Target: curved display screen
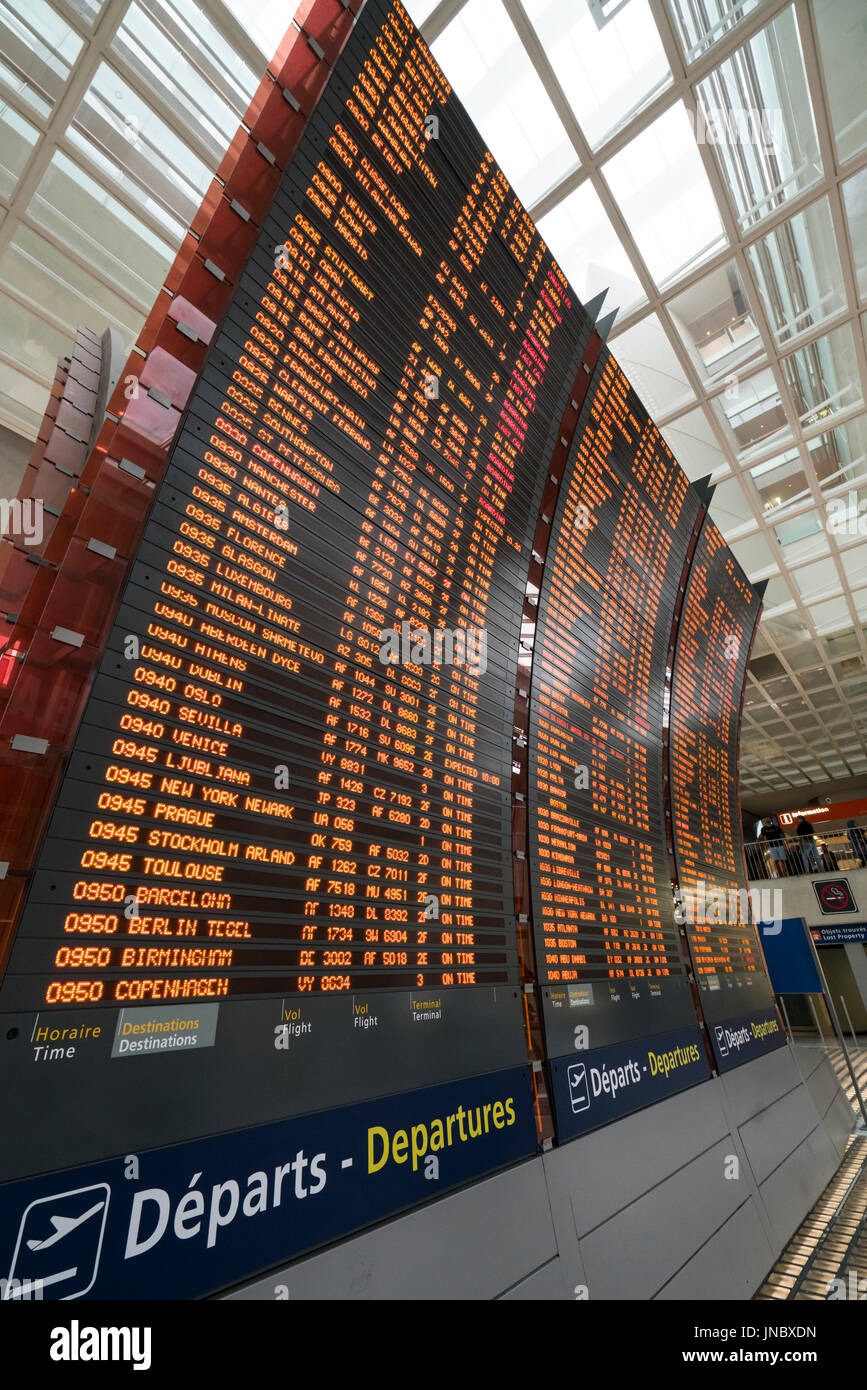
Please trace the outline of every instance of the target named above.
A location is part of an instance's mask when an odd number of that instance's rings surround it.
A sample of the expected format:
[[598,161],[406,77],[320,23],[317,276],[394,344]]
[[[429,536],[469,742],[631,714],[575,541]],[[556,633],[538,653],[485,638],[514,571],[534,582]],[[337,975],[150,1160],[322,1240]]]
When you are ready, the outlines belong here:
[[[464,116],[459,143],[449,127],[462,117],[434,63],[394,16],[372,42],[375,79],[333,80],[277,197],[193,398],[150,520],[80,732],[7,975],[3,1005],[25,1008],[275,995],[315,997],[385,988],[436,994],[444,988],[515,984],[512,888],[502,872],[509,836],[511,707],[528,550],[552,418],[582,339],[582,314],[525,213]],[[425,140],[425,107],[407,95],[395,115],[396,95],[410,66],[445,127],[438,140]]]
[[[530,734],[529,804],[535,940],[549,1053],[556,1059],[588,1053],[580,1062],[553,1064],[555,1101],[560,1132],[589,1127],[708,1075],[675,919],[664,802],[664,734],[667,669],[678,595],[701,502],[610,353],[603,353],[588,393],[563,482],[546,561],[533,658]],[[655,1076],[638,1039],[659,1038],[659,1050],[686,1049],[677,1064]],[[629,1067],[630,1080],[612,1097],[601,1086],[606,1067]],[[575,1106],[577,1088],[587,1103]]]
[[[0,992],[7,1042],[2,1063],[22,1093],[19,1145],[3,1159],[5,1179],[297,1116],[305,1154],[315,1114],[343,1116],[318,1223],[282,1244],[280,1257],[535,1151],[536,1137],[518,970],[511,863],[511,746],[517,657],[532,538],[562,406],[590,335],[590,321],[400,5],[368,7],[358,22],[285,174],[195,388],[145,531],[66,771]],[[100,1095],[87,1124],[56,1131],[74,1078],[76,1092]],[[424,1130],[426,1161],[385,1148],[382,1134],[413,1132]]]
[[718,1063],[725,1069],[785,1040],[775,1010],[754,920],[773,932],[776,914],[772,902],[750,903],[743,854],[738,791],[738,765],[740,717],[748,660],[761,602],[713,522],[706,517],[695,550],[680,618],[672,687],[670,754],[674,845],[681,900],[704,1015],[707,1019]]
[[[676,845],[685,875],[737,880],[735,770],[738,706],[754,611],[749,587],[706,525],[687,590],[673,679],[674,629],[703,505],[580,304],[399,2],[365,7],[284,171],[182,417],[68,762],[0,986],[0,1086],[16,1097],[15,1140],[0,1157],[0,1275],[50,1288],[54,1297],[195,1297],[221,1289],[537,1152],[545,1088],[531,1085],[533,935],[558,1139],[566,1139],[708,1077],[684,935],[675,922],[666,783],[669,697]],[[538,585],[542,573],[529,695],[528,856],[518,883],[523,951],[519,969],[513,822],[527,714],[517,670]],[[692,930],[703,994],[716,978],[760,978],[748,931],[733,939]],[[735,661],[719,669],[714,643],[731,625],[743,636]],[[317,38],[296,26],[304,63],[327,61]],[[720,862],[699,859],[709,835]],[[530,877],[533,927],[522,904]]]

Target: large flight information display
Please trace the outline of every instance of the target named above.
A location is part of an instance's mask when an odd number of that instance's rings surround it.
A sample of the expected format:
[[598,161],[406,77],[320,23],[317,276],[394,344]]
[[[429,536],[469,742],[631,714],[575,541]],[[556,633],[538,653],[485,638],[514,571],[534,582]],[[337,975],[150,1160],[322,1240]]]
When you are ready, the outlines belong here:
[[[536,1143],[517,957],[510,858],[511,746],[517,656],[532,537],[561,409],[590,334],[589,319],[399,3],[364,10],[285,174],[191,398],[91,693],[27,898],[0,995],[7,1044],[2,1062],[21,1086],[21,1144],[3,1159],[5,1180],[58,1167],[56,1115],[69,1112],[69,1080],[101,1097],[96,1117],[64,1134],[63,1160],[76,1162],[475,1078],[481,1104],[466,1119],[457,1093],[445,1132],[480,1156],[460,1169],[444,1136],[433,1182],[412,1155],[413,1201],[533,1151]],[[355,1193],[349,1227],[378,1213]],[[74,1047],[63,1068],[49,1054],[50,1043]]]
[[740,715],[748,660],[761,602],[713,522],[706,517],[697,543],[680,617],[672,687],[670,753],[673,833],[679,890],[701,1002],[719,1065],[726,1068],[784,1041],[751,912],[744,861],[738,791],[738,766]]
[[[668,662],[677,602],[691,536],[703,505],[617,364],[607,351],[601,356],[585,402],[555,515],[540,598],[532,674],[529,788],[531,858],[538,866],[533,885],[534,928],[549,1054],[583,1059],[553,1064],[555,1101],[560,1132],[589,1127],[708,1075],[674,911],[664,800],[664,730]],[[676,1060],[657,1073],[633,1042],[659,1036],[661,1053],[679,1049]],[[613,1096],[601,1081],[609,1066],[624,1077]]]
[[[738,709],[756,597],[707,523],[686,578],[705,502],[678,465],[400,4],[370,1],[361,13],[281,179],[191,395],[146,524],[56,799],[0,987],[0,1087],[15,1098],[15,1143],[0,1151],[0,1279],[44,1281],[54,1297],[191,1297],[216,1291],[537,1152],[545,1087],[531,1084],[539,991],[558,1140],[566,1140],[708,1077],[686,937],[676,921],[668,776],[681,881],[739,882],[735,824]],[[702,998],[760,977],[749,930],[725,937],[699,923],[690,936]],[[512,794],[525,774],[532,926],[522,905],[519,963]],[[527,722],[518,662],[536,588],[540,578]],[[717,647],[734,630],[743,640],[727,666]],[[56,1252],[45,1222],[76,1236]],[[578,419],[570,445],[557,422]]]
[[[482,148],[460,178],[433,151],[455,149],[455,135],[425,140],[426,108],[443,106],[449,89],[392,17],[345,97],[330,84],[328,140],[312,140],[294,160],[205,370],[160,493],[84,723],[30,901],[41,909],[25,919],[3,998],[23,1007],[352,991],[384,986],[410,990],[514,982],[509,889],[501,870],[507,846],[509,773],[507,708],[514,684],[516,612],[524,586],[525,544],[552,407],[581,334],[572,294],[492,160]],[[438,220],[410,216],[405,164],[423,191],[435,189]],[[420,91],[394,109],[409,64],[421,64]],[[406,327],[402,335],[393,315],[396,289]]]

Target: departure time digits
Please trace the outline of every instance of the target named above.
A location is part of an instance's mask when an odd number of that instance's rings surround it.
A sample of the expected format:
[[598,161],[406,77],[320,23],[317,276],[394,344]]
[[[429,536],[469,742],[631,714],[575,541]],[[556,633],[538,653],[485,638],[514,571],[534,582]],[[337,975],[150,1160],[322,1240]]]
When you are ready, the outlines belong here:
[[[85,1004],[510,983],[517,979],[508,863],[512,694],[521,605],[518,588],[497,589],[520,558],[563,362],[574,350],[577,316],[567,285],[487,151],[480,161],[441,227],[415,215],[402,175],[411,168],[435,188],[440,167],[424,136],[425,114],[444,105],[450,91],[429,56],[400,27],[386,22],[300,198],[277,192],[286,217],[283,247],[263,231],[254,260],[259,287],[252,311],[232,305],[221,342],[226,370],[205,370],[152,515],[111,648],[118,651],[133,627],[140,639],[134,667],[100,686],[82,724],[105,749],[101,782],[89,784],[85,845],[58,837],[54,861],[71,872],[61,936],[38,944],[45,1004]],[[410,642],[415,631],[485,633],[488,669],[408,652],[382,659],[384,632]],[[396,245],[421,279],[414,318],[401,322],[390,299]]]
[[531,740],[538,762],[534,828],[539,865],[541,920],[535,925],[548,982],[649,981],[683,973],[674,924],[665,891],[666,847],[661,800],[663,704],[666,649],[694,500],[688,494],[688,483],[612,358],[606,357],[589,407],[590,422],[577,439],[547,561],[534,660],[535,738]]
[[758,613],[758,600],[713,523],[706,519],[698,542],[680,620],[671,714],[671,752],[673,829],[681,890],[689,904],[688,929],[697,974],[708,982],[719,976],[754,973],[762,969],[755,936],[744,909],[745,876],[739,834],[740,816],[737,792],[738,736],[741,700],[752,633]]

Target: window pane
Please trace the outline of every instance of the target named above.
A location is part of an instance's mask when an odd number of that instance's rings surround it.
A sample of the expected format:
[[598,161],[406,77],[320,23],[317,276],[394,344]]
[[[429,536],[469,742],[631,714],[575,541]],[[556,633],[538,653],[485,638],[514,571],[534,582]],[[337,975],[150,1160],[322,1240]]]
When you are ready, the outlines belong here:
[[[800,594],[806,599],[816,599],[832,593],[839,593],[841,586],[836,566],[832,558],[797,568],[793,573]],[[830,677],[823,671],[810,683],[804,681],[805,688],[810,688],[810,684],[815,688],[830,684]]]
[[660,432],[690,480],[695,481],[724,469],[728,471],[729,465],[715,436],[712,427],[703,410],[699,408],[677,418],[674,422],[664,426]]
[[92,25],[101,13],[105,0],[67,0],[70,8],[84,19],[88,24]]
[[[436,7],[440,0],[404,0],[404,7],[415,25],[420,28]],[[229,7],[232,8],[233,0],[228,0]],[[239,0],[234,0],[235,4]]]
[[667,308],[697,370],[705,381],[714,382],[755,363],[764,353],[745,288],[735,262],[729,262],[668,302]]
[[[803,689],[809,694],[819,690],[832,688],[832,681],[830,675],[823,666],[822,668],[802,672],[799,677]],[[806,723],[802,725],[797,727],[807,727]],[[811,719],[810,723],[815,722]]]
[[768,611],[782,606],[793,601],[789,587],[785,579],[776,576],[768,582],[765,592],[763,601],[765,610]]
[[[867,585],[867,546],[861,545],[842,551],[841,556],[842,566],[848,582],[852,587]],[[867,531],[867,524],[864,529]]]
[[790,520],[784,521],[774,526],[775,535],[783,549],[787,563],[792,564],[804,559],[827,555],[829,552],[824,515],[820,515],[816,507],[811,509]]
[[743,228],[747,228],[819,180],[822,175],[817,138],[794,7],[783,12],[701,83],[697,89],[709,141],[716,146],[717,155]]
[[153,302],[154,287],[161,284],[174,256],[173,248],[161,240],[65,155],[57,152],[30,204],[30,215],[59,240],[69,245],[88,263],[124,287],[125,292],[145,309]]
[[[844,597],[840,597],[824,602],[810,605],[808,610],[818,633],[822,634],[848,626],[851,621],[847,603]],[[834,703],[839,699],[834,691]]]
[[681,44],[688,61],[692,62],[728,33],[743,18],[757,7],[759,0],[706,0],[700,5],[691,0],[669,0],[669,7],[673,15]]
[[760,622],[760,626],[757,630],[752,653],[753,660],[764,654],[771,652],[771,645],[763,631],[763,622]]
[[836,661],[856,655],[859,650],[859,642],[853,631],[826,641],[823,645],[827,659],[832,661]]
[[639,251],[659,287],[679,274],[689,271],[727,244],[719,214],[701,160],[689,116],[682,103],[677,103],[603,166],[603,172],[623,212]]
[[810,635],[809,631],[797,612],[772,619],[764,619],[764,625],[769,635],[779,648],[784,650],[789,647],[801,645]]
[[[194,126],[200,142],[204,143],[217,165],[237,129],[239,117],[246,109],[250,93],[235,80],[234,73],[248,74],[240,59],[235,57],[232,74],[221,72],[217,65],[208,59],[201,42],[179,25],[171,23],[169,12],[160,13],[166,28],[160,27],[136,4],[132,4],[111,48],[147,88],[154,91],[173,113],[179,130]],[[193,61],[213,73],[213,82],[207,80]]]
[[23,434],[35,440],[49,397],[49,386],[35,382],[13,366],[0,359],[0,410],[5,420],[9,422]]
[[[290,25],[297,6],[284,0],[256,0],[256,4],[251,4],[251,0],[222,0],[225,6],[245,28],[250,38],[254,41],[268,61],[274,55]],[[432,12],[439,0],[413,0],[405,6],[417,27]]]
[[588,182],[582,184],[537,223],[538,229],[583,302],[587,302],[602,290],[610,290],[603,310],[619,306],[623,314],[647,301],[631,264],[592,185]]
[[684,372],[657,316],[649,315],[624,333],[616,337],[611,344],[613,354],[635,388],[648,412],[656,419],[695,399]]
[[867,298],[867,167],[857,175],[842,185],[846,212],[856,271],[859,295],[863,299]]
[[839,160],[843,162],[860,152],[867,144],[867,114],[864,101],[864,56],[867,49],[867,10],[862,0],[814,0],[815,27],[826,78],[825,84]]
[[102,187],[111,187],[119,193],[124,193],[128,202],[150,214],[151,218],[158,223],[158,232],[164,237],[167,244],[178,246],[186,232],[188,223],[201,200],[196,201],[189,219],[182,220],[171,213],[159,202],[149,195],[125,168],[111,159],[106,152],[73,127],[69,127],[67,136],[72,152],[82,158],[82,165],[92,172]]
[[144,203],[159,216],[165,208],[176,215],[165,222],[168,234],[179,242],[187,225],[192,221],[211,178],[208,168],[111,67],[102,62],[68,132],[68,138],[92,160],[100,163],[111,181],[125,187],[137,202]]
[[48,387],[53,382],[58,359],[70,350],[71,343],[68,336],[49,325],[32,311],[7,296],[3,296],[0,318],[0,352],[13,359],[17,359],[32,373],[38,374]]
[[0,101],[0,196],[10,198],[25,167],[38,137],[38,131],[21,117],[9,106]]
[[717,485],[710,506],[710,514],[722,533],[727,538],[748,524],[755,525],[754,515],[740,482],[736,479],[731,479]]
[[801,424],[806,428],[821,420],[861,401],[861,393],[853,333],[850,326],[846,325],[781,360],[783,370],[793,395]]
[[827,198],[823,198],[747,249],[777,342],[783,344],[846,307],[842,271]]
[[777,443],[781,443],[791,433],[773,374],[769,368],[744,379],[736,378],[721,395],[714,398],[712,405],[730,443],[740,458],[744,459]]
[[43,116],[48,116],[59,97],[84,43],[55,11],[43,0],[1,0],[0,10],[0,79]]
[[844,425],[809,440],[807,446],[813,470],[823,491],[838,488],[845,484],[867,479],[867,417],[860,416]]
[[470,0],[431,47],[433,53],[519,197],[528,207],[551,189],[569,171],[578,167],[578,157],[514,28],[498,0]]
[[803,469],[800,454],[795,447],[780,455],[750,469],[750,476],[761,501],[763,511],[767,515],[781,508],[802,502],[811,496],[809,484]]
[[577,4],[565,6],[557,0],[523,0],[524,7],[535,27],[543,47],[588,142],[594,149],[671,84],[672,79],[660,37],[647,0],[626,0],[606,19],[600,6]]
[[136,309],[110,288],[76,264],[68,255],[28,228],[22,227],[0,260],[0,277],[30,301],[66,323],[72,332],[82,322],[98,333],[106,326],[114,327],[127,342],[132,342],[143,324],[144,311]]
[[[207,14],[207,6],[194,0],[140,0],[140,5],[160,28],[169,44],[183,48],[186,56],[209,84],[242,113],[259,84],[261,73],[259,64],[253,72]],[[285,29],[291,26],[292,9],[286,16]]]
[[776,568],[776,562],[767,542],[761,534],[757,534],[744,539],[732,542],[730,548],[735,557],[748,576],[753,579]]

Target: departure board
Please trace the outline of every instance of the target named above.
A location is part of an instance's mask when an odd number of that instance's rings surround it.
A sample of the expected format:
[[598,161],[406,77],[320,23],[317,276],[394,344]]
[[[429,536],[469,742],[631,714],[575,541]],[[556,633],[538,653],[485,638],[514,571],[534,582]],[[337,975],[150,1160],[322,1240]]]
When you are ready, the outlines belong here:
[[715,1022],[770,1004],[771,991],[750,910],[744,862],[738,790],[739,733],[744,682],[760,600],[712,521],[706,518],[696,547],[679,624],[672,689],[670,750],[673,833],[680,896],[703,1009],[708,1022]]
[[[400,5],[369,5],[361,15],[280,185],[192,395],[144,533],[66,771],[0,990],[0,1011],[27,1037],[35,1014],[54,1033],[68,1025],[102,1032],[89,1053],[121,1143],[164,1142],[527,1065],[515,930],[510,831],[514,686],[531,545],[559,418],[592,328],[584,310]],[[191,1008],[216,1021],[213,1046],[187,1052],[171,1021]],[[46,1066],[26,1105],[50,1111],[57,1077]],[[34,1119],[31,1164],[53,1159],[52,1139]],[[195,1104],[166,1104],[166,1076],[168,1066]],[[84,1154],[105,1151],[104,1136],[77,1136]],[[138,1086],[131,1092],[119,1058],[135,1056]],[[532,1112],[527,1079],[521,1124]]]
[[[673,899],[666,789],[669,700],[681,721],[671,777],[681,779],[680,826],[705,832],[688,797],[705,794],[706,759],[736,756],[737,716],[713,738],[702,722],[717,685],[687,648],[704,640],[702,593],[695,578],[673,678],[674,628],[703,501],[680,469],[535,228],[400,4],[370,1],[361,12],[281,178],[181,419],[60,786],[0,986],[0,1090],[16,1097],[15,1144],[0,1151],[0,1278],[45,1278],[56,1296],[189,1297],[213,1292],[536,1152],[543,1088],[531,1085],[528,956],[518,959],[512,810],[527,814],[532,931],[557,1130],[561,1140],[704,1079],[709,1073]],[[705,559],[716,629],[740,595],[725,549]],[[541,565],[527,727],[518,670]],[[81,1233],[81,1251],[56,1270],[47,1213]],[[513,802],[526,745],[526,807]],[[316,37],[297,28],[294,38],[326,61]],[[557,422],[578,419],[570,446]],[[737,660],[723,677],[739,690]]]
[[[678,594],[701,502],[612,356],[602,353],[587,397],[560,495],[547,556],[533,656],[529,786],[531,855],[537,867],[533,896],[534,929],[549,1053],[554,1057],[607,1048],[639,1038],[684,1029],[691,1033],[690,1076],[701,1069],[695,1039],[696,1017],[674,913],[663,785],[667,666]],[[635,1104],[648,1102],[640,1086],[635,1086]]]

